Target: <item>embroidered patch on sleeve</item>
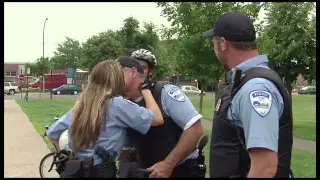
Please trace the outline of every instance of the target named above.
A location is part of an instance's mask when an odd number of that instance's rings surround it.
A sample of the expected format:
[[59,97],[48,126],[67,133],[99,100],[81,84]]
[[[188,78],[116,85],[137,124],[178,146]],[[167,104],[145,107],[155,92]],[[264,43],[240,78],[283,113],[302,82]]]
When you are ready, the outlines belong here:
[[169,92],[168,90],[168,95],[175,100],[181,102],[185,101],[185,97],[183,93],[179,88],[175,87],[173,87]]
[[261,116],[263,117],[267,115],[271,108],[272,100],[272,96],[269,92],[260,90],[255,90],[257,91],[252,91],[250,94],[250,100],[251,104],[256,112]]

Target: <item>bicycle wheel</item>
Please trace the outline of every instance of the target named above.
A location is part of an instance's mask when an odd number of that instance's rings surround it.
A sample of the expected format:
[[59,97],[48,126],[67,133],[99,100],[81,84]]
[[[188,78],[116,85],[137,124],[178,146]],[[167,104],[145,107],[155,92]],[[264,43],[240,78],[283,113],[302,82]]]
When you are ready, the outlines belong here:
[[[42,178],[58,178],[59,176],[59,175],[56,170],[56,165],[53,165],[53,167],[51,171],[49,173],[49,168],[50,168],[52,163],[54,159],[53,157],[56,155],[56,152],[51,152],[44,156],[40,162],[39,171],[41,179]],[[47,168],[46,170],[43,168]]]

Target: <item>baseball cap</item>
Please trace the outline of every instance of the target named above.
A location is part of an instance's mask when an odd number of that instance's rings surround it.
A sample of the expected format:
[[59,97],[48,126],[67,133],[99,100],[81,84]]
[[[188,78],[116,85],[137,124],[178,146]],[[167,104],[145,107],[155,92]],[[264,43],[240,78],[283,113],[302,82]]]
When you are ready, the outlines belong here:
[[130,56],[120,56],[117,60],[124,69],[124,67],[131,68],[135,67],[139,73],[144,74],[143,68],[142,67],[138,60],[137,60],[134,58]]
[[256,34],[254,26],[252,21],[248,16],[236,11],[232,11],[234,12],[230,12],[226,13],[219,17],[215,24],[213,28],[203,33],[202,37],[209,37],[216,36],[223,37],[228,40],[230,41],[237,42],[250,42],[255,40],[256,38]]

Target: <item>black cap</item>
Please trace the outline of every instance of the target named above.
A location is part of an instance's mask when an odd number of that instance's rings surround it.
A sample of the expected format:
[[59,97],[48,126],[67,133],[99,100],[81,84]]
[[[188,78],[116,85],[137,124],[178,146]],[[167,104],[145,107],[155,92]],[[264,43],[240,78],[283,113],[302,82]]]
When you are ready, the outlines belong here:
[[239,12],[235,11],[234,12],[230,12],[226,13],[219,17],[214,26],[214,28],[209,30],[204,33],[203,33],[202,37],[209,37],[216,36],[223,37],[228,40],[234,42],[251,42],[255,40],[256,38],[256,34],[254,26],[252,20],[247,16]]
[[131,68],[135,67],[139,73],[144,74],[143,68],[142,67],[138,60],[137,60],[134,58],[130,56],[122,56],[118,58],[117,61],[119,61],[120,65],[124,68],[124,67]]

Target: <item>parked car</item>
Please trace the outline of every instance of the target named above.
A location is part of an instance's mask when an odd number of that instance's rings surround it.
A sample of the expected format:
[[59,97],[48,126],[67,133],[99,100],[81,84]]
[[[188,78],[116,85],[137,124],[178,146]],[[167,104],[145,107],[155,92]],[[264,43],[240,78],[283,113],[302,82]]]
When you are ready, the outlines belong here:
[[19,88],[18,84],[15,82],[4,82],[4,94],[10,95],[14,95],[16,93],[20,91]]
[[[201,93],[201,89],[200,91],[197,87],[193,86],[187,86],[183,85],[182,87],[181,85],[181,88],[187,95],[192,94],[196,94],[200,95]],[[202,93],[205,95],[205,92]]]
[[81,92],[81,88],[75,85],[71,84],[65,84],[61,86],[52,90],[52,93],[57,95],[64,94],[77,94]]
[[316,94],[316,87],[314,86],[308,86],[301,88],[298,92],[298,94]]
[[298,93],[299,91],[299,89],[294,89],[293,88],[292,93]]

